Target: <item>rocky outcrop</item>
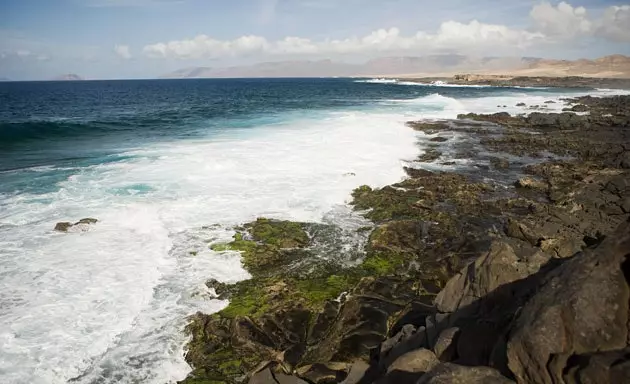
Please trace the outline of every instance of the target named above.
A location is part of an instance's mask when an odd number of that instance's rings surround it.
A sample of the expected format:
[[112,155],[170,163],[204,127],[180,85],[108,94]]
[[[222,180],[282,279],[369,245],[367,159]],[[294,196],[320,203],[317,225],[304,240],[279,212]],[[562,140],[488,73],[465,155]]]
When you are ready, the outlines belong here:
[[93,218],[84,218],[75,223],[67,222],[60,222],[55,225],[54,230],[60,232],[84,232],[90,229],[90,225],[94,224],[98,222],[98,220]]
[[519,382],[553,383],[562,382],[567,366],[574,355],[620,350],[628,347],[628,303],[630,299],[630,224],[624,224],[595,250],[587,250],[564,263],[548,275],[536,295],[523,307],[510,333],[507,345],[508,366]]

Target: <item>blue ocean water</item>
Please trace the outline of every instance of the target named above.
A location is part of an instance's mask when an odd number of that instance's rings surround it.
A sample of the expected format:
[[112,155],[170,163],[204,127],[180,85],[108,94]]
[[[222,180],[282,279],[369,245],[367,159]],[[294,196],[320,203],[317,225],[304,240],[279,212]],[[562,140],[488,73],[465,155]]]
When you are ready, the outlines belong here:
[[[540,104],[575,93],[569,90],[475,87],[423,86],[374,80],[334,79],[226,79],[0,83],[0,344],[0,383],[163,383],[184,378],[189,369],[182,358],[185,337],[182,331],[186,316],[199,310],[213,312],[227,304],[210,298],[203,282],[210,278],[233,282],[247,277],[237,254],[212,252],[207,244],[231,238],[233,226],[260,216],[336,223],[350,232],[366,223],[346,206],[351,190],[362,184],[381,186],[403,178],[402,164],[420,154],[422,137],[403,123],[413,119],[454,118],[458,113],[506,111],[519,113],[516,103]],[[51,230],[57,221],[77,221],[86,216],[100,219],[89,230],[63,234]]]

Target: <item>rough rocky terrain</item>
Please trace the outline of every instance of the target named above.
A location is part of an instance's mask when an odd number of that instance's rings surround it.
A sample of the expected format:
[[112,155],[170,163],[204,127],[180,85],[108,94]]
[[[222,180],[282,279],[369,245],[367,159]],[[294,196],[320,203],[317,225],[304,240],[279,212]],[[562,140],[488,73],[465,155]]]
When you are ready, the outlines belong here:
[[[186,358],[194,370],[183,383],[380,383],[630,383],[630,96],[600,99],[589,97],[568,100],[568,108],[586,111],[587,115],[534,113],[517,117],[504,113],[489,115],[463,115],[454,121],[410,122],[409,126],[428,138],[429,148],[406,168],[408,179],[377,190],[363,185],[353,192],[353,206],[375,224],[357,231],[366,241],[365,251],[354,258],[322,257],[317,245],[335,229],[325,225],[260,219],[237,228],[232,242],[212,245],[215,251],[241,250],[244,265],[253,278],[233,285],[208,280],[218,299],[230,299],[229,307],[214,315],[195,314],[188,327],[191,337]],[[424,170],[423,166],[473,158],[472,166],[439,173]],[[446,144],[457,151],[453,159],[445,157]]]

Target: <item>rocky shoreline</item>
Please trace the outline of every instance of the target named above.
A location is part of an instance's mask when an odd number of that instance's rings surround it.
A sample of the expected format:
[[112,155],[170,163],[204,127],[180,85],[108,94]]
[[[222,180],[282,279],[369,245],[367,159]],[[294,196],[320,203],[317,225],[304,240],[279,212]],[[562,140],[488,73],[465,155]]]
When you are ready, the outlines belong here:
[[578,88],[593,89],[597,88],[616,89],[630,89],[630,79],[626,78],[602,78],[573,76],[559,77],[531,76],[515,76],[461,74],[450,77],[405,78],[405,81],[429,84],[438,81],[446,82],[450,84],[463,85],[479,85],[497,87],[546,87],[569,88]]
[[[364,185],[353,191],[353,206],[374,224],[357,230],[355,235],[366,243],[363,250],[323,247],[324,239],[337,238],[338,229],[328,225],[260,219],[237,228],[232,242],[211,245],[213,251],[240,251],[252,279],[229,285],[212,280],[206,284],[220,299],[230,299],[230,305],[218,314],[194,314],[186,331],[192,336],[185,357],[194,370],[183,383],[348,383],[618,383],[630,381],[630,95],[605,98],[584,97],[567,101],[572,109],[589,112],[585,115],[532,113],[528,116],[462,114],[457,120],[409,122],[431,144],[406,170],[408,179],[377,190]],[[444,157],[447,145],[456,160],[472,159],[471,166],[450,172],[430,172],[427,166],[449,165],[454,159]],[[351,256],[325,257],[331,253]]]

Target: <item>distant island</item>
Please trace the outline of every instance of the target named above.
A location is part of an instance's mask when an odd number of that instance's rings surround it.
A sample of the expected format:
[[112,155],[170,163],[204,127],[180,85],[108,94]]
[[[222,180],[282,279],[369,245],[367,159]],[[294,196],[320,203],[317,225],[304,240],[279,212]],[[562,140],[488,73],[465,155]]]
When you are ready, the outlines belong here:
[[9,78],[1,77],[0,78],[0,82],[6,82],[11,81]]
[[226,67],[194,67],[181,69],[161,76],[159,78],[242,78],[253,77],[257,78],[272,77],[397,77],[414,78],[430,76],[450,77],[456,74],[462,73],[486,75],[497,74],[516,76],[547,76],[556,77],[573,76],[611,78],[630,78],[630,57],[622,55],[612,55],[593,60],[583,59],[573,61],[565,60],[556,60],[528,57],[475,57],[460,55],[430,55],[419,57],[385,57],[373,59],[362,64],[352,64],[327,60],[311,60],[268,62],[249,65]]
[[63,74],[65,75],[61,75],[54,78],[51,80],[58,81],[80,81],[85,80],[84,78],[76,74]]

